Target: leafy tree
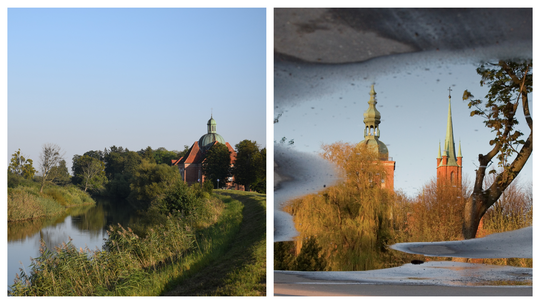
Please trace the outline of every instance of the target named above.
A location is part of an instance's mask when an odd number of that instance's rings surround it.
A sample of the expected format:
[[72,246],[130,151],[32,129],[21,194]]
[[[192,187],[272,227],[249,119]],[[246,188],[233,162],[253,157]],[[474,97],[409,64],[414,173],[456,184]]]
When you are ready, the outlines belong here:
[[151,163],[156,163],[156,162],[152,148],[149,146],[145,149],[143,149],[138,152],[139,155],[144,159],[145,159]]
[[53,167],[51,170],[51,176],[54,176],[52,182],[58,185],[62,185],[63,186],[69,184],[71,180],[71,177],[69,173],[66,165],[66,161],[62,159],[57,166]]
[[176,181],[180,179],[180,174],[176,168],[165,164],[158,165],[147,160],[143,159],[140,165],[134,173],[132,181],[130,186],[132,191],[129,197],[132,200],[137,201],[142,204],[143,208],[147,208],[149,206],[155,201],[163,198],[168,188],[172,186]]
[[428,242],[457,240],[461,238],[462,234],[463,213],[464,203],[470,194],[470,188],[465,181],[462,187],[453,187],[450,182],[446,183],[439,183],[434,179],[422,187],[420,194],[409,203],[410,213],[406,220],[406,230],[401,232],[408,235],[407,242]]
[[97,150],[91,150],[86,152],[83,154],[92,157],[101,161],[104,161],[105,159],[105,155],[103,151]]
[[186,155],[189,151],[190,147],[188,145],[184,145],[184,150],[183,150],[179,152],[177,152],[177,158],[179,159]]
[[[487,101],[476,99],[467,89],[463,95],[463,100],[470,100],[468,108],[476,108],[471,112],[471,116],[480,116],[484,118],[485,125],[495,133],[494,139],[490,140],[490,145],[494,147],[486,154],[478,154],[479,167],[476,171],[476,177],[472,195],[465,205],[463,227],[462,232],[465,239],[475,238],[480,220],[489,208],[497,201],[504,191],[517,176],[522,169],[532,153],[533,143],[533,122],[529,107],[528,94],[532,92],[532,60],[516,61],[509,61],[501,60],[497,63],[483,63],[476,71],[481,77],[481,86],[486,85],[490,87],[489,92],[485,97]],[[498,174],[494,169],[488,173],[496,175],[493,183],[484,189],[484,181],[487,169],[494,158],[498,159],[498,166],[503,169]],[[516,128],[518,124],[517,114],[520,102],[525,120],[530,132],[527,138],[523,140],[523,133]],[[511,159],[514,154],[517,154],[515,158]]]
[[178,177],[173,184],[164,191],[164,195],[157,202],[156,206],[159,206],[160,212],[167,214],[173,214],[177,211],[182,212],[184,216],[196,215],[197,211],[201,206],[202,202],[197,196],[193,188],[188,186],[188,185]]
[[77,154],[74,158],[74,167],[77,163],[77,177],[80,181],[79,185],[83,188],[85,192],[89,189],[92,190],[97,190],[103,188],[107,180],[104,169],[105,169],[104,162],[97,159],[88,155],[78,156]]
[[104,157],[105,161],[105,170],[106,176],[109,182],[106,185],[107,190],[109,195],[120,198],[127,198],[131,191],[130,184],[135,172],[141,163],[142,159],[138,153],[130,151],[121,147],[112,146],[109,150],[105,149]]
[[261,179],[262,179],[266,168],[265,158],[264,160],[255,141],[243,140],[235,146],[237,153],[232,172],[236,183],[240,184],[245,186],[247,192],[250,190],[250,185],[255,184]]
[[42,192],[44,187],[46,183],[52,181],[55,177],[59,170],[53,170],[54,167],[58,166],[61,160],[63,160],[63,154],[60,147],[55,144],[48,143],[43,145],[43,149],[40,158],[40,162],[41,182],[40,193]]
[[33,160],[25,157],[21,153],[19,148],[18,151],[12,154],[11,162],[8,167],[8,170],[13,173],[23,177],[26,179],[32,179],[36,172],[33,166]]
[[169,151],[162,147],[161,147],[156,150],[153,151],[153,156],[157,164],[164,164],[171,165],[171,161],[174,159],[179,159],[178,154],[177,152],[173,151]]
[[259,193],[266,193],[266,148],[262,148],[260,152],[260,161],[257,179],[255,183],[251,186],[251,189]]
[[211,181],[213,185],[217,185],[218,178],[223,186],[231,175],[230,164],[231,163],[230,152],[226,145],[220,143],[216,143],[206,152],[205,159],[202,164],[202,169],[203,173],[207,179]]

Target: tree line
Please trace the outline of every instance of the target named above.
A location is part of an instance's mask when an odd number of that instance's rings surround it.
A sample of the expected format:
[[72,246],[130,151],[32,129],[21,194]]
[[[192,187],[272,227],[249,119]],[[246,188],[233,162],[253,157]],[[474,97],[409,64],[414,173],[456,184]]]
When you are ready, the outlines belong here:
[[[88,151],[81,155],[74,155],[72,159],[72,176],[68,171],[61,148],[55,144],[45,144],[42,149],[38,170],[35,169],[33,160],[25,157],[19,150],[13,154],[8,169],[10,185],[14,187],[19,179],[34,179],[41,184],[40,193],[47,184],[65,185],[72,184],[91,194],[111,197],[121,199],[129,199],[136,202],[146,201],[147,206],[151,196],[172,185],[172,181],[180,178],[178,168],[171,166],[172,160],[181,158],[189,152],[189,147],[185,145],[183,151],[169,151],[162,147],[157,149],[147,148],[135,151],[120,147],[112,146],[103,150],[94,150]],[[215,182],[218,179],[225,181],[234,176],[237,183],[244,185],[247,190],[251,189],[265,194],[266,188],[266,148],[260,149],[255,141],[245,140],[235,146],[237,154],[236,162],[230,167],[230,153],[224,144],[215,144],[207,153],[203,167],[203,171],[208,181],[206,187],[213,188],[218,186]],[[41,175],[35,175],[39,171]]]

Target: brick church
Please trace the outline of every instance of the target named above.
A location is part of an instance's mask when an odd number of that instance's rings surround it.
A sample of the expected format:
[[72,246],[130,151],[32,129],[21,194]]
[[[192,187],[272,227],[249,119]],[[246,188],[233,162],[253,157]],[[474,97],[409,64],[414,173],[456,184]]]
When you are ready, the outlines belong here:
[[[189,185],[196,183],[202,183],[205,181],[205,177],[202,171],[202,164],[206,157],[206,152],[216,144],[219,143],[226,145],[230,153],[231,162],[230,165],[233,166],[236,159],[236,153],[230,144],[224,140],[224,138],[216,132],[217,126],[216,122],[211,114],[211,118],[208,120],[207,127],[207,133],[200,137],[200,139],[194,143],[183,157],[177,160],[172,160],[172,165],[177,166],[184,181]],[[222,188],[240,190],[244,190],[244,186],[235,184],[232,176],[226,183],[220,184]]]
[[[451,96],[449,93],[449,99],[447,124],[445,141],[441,155],[441,147],[439,142],[439,150],[437,160],[437,184],[440,185],[444,183],[452,185],[461,186],[462,180],[462,161],[461,144],[460,142],[458,152],[456,156],[451,110]],[[449,89],[450,94],[451,89]]]
[[374,89],[374,85],[372,85],[370,93],[370,99],[368,102],[369,106],[364,114],[364,122],[365,126],[364,133],[364,140],[357,145],[365,145],[377,152],[380,160],[386,171],[386,175],[385,179],[381,180],[381,187],[394,190],[394,181],[395,161],[389,156],[389,152],[387,146],[383,142],[379,140],[380,134],[379,124],[381,123],[381,114],[376,108],[376,93]]

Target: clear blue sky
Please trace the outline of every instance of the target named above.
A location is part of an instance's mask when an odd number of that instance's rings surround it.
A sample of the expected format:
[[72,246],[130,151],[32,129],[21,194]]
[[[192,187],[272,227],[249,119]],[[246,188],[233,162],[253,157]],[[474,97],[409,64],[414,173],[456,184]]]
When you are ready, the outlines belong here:
[[70,170],[73,155],[106,148],[115,145],[137,151],[151,145],[152,149],[183,150],[185,144],[190,146],[206,133],[206,124],[212,113],[217,123],[217,132],[233,146],[245,139],[254,140],[263,148],[266,143],[266,9],[176,9],[172,8],[126,9],[62,9],[47,9],[9,8],[8,13],[8,162],[12,154],[19,149],[37,165],[42,145],[46,143],[56,143],[63,149]]
[[[448,106],[448,87],[452,89],[452,108],[453,128],[456,154],[461,140],[463,159],[463,178],[469,180],[471,187],[475,177],[475,170],[478,165],[478,153],[487,154],[491,148],[489,141],[494,136],[485,126],[481,117],[471,117],[467,102],[462,100],[463,91],[467,89],[477,98],[484,98],[489,88],[480,86],[480,76],[475,72],[480,58],[506,52],[506,49],[469,50],[469,52],[453,53],[438,52],[407,54],[376,59],[360,64],[297,68],[279,67],[275,82],[287,81],[291,84],[292,91],[276,93],[276,115],[283,114],[275,125],[274,137],[277,141],[283,137],[294,140],[294,146],[298,151],[320,153],[321,145],[339,142],[358,143],[364,139],[363,113],[367,110],[371,84],[375,83],[377,108],[381,114],[380,140],[387,145],[390,155],[396,163],[395,172],[395,190],[401,190],[410,196],[420,193],[422,187],[436,176],[436,160],[439,144],[444,145],[447,124]],[[532,182],[532,156],[520,174],[520,180],[524,185]],[[517,115],[525,140],[530,132],[526,126],[521,106]],[[529,97],[531,113],[533,111],[532,93]]]

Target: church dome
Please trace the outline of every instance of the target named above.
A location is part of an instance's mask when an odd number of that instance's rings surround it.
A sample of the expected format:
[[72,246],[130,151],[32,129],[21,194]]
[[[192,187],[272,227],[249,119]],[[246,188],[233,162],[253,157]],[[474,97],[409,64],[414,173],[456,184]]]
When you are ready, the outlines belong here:
[[220,143],[225,144],[225,141],[222,136],[216,133],[209,133],[204,135],[199,139],[198,143],[200,148],[204,148],[204,147],[217,141]]
[[375,138],[366,138],[366,139],[362,141],[357,145],[362,145],[362,144],[366,145],[369,149],[378,153],[380,160],[388,160],[389,153],[388,150],[387,146],[381,141]]
[[217,125],[216,121],[214,120],[212,116],[211,117],[207,123],[207,134],[204,135],[199,139],[198,144],[201,149],[206,150],[207,147],[217,141],[218,142],[224,144],[226,143],[222,136],[216,133]]

